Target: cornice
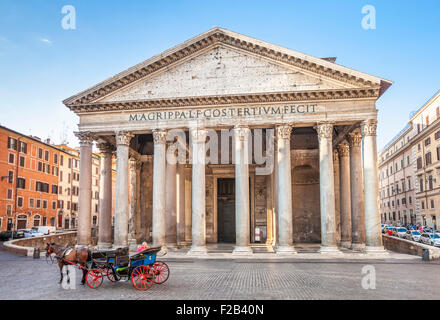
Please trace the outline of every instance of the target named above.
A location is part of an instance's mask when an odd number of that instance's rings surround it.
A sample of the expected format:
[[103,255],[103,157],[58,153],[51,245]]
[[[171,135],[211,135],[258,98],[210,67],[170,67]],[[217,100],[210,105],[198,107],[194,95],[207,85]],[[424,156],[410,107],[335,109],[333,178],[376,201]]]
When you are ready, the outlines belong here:
[[71,110],[77,113],[111,111],[134,110],[158,108],[181,107],[234,105],[248,103],[266,103],[289,102],[302,102],[334,100],[363,99],[374,99],[378,98],[380,89],[379,87],[372,87],[370,88],[359,88],[347,89],[325,90],[303,91],[269,93],[226,95],[203,96],[167,98],[163,99],[135,100],[130,100],[118,102],[106,102],[77,104],[68,106]]
[[126,70],[103,82],[63,101],[64,104],[73,110],[73,106],[89,104],[136,81],[140,80],[189,56],[194,55],[199,51],[223,45],[231,46],[251,53],[277,61],[330,78],[335,80],[340,81],[359,87],[366,88],[379,87],[378,97],[383,92],[383,80],[376,78],[377,82],[363,78],[361,73],[357,72],[348,68],[333,64],[321,59],[314,59],[308,56],[294,52],[288,53],[284,48],[264,43],[254,39],[220,29],[215,29],[201,37],[196,37],[193,41],[185,42],[183,47],[179,46],[176,47]]

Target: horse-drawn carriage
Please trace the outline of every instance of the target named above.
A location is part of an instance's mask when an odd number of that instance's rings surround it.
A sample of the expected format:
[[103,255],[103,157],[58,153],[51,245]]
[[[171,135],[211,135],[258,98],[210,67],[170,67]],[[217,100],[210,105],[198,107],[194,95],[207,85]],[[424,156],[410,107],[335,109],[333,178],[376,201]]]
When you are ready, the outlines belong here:
[[[89,251],[91,250],[85,249],[81,252],[72,253],[67,251],[68,249],[49,243],[46,249],[48,257],[54,252],[60,267],[60,272],[63,265],[69,264],[77,266],[83,270],[83,278],[82,283],[86,283],[91,288],[98,288],[102,284],[105,277],[112,282],[123,281],[131,281],[134,287],[139,290],[146,290],[150,288],[153,283],[160,284],[164,283],[169,277],[169,269],[165,262],[155,260],[158,253],[162,247],[153,247],[145,249],[133,255],[129,256],[128,247],[115,249]],[[87,250],[87,258],[85,258],[85,250]]]

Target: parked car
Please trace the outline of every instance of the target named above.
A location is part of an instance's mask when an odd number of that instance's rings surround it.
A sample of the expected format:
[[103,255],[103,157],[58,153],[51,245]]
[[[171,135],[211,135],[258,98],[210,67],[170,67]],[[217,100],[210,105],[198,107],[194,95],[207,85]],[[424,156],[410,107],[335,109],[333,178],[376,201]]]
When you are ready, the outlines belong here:
[[44,234],[40,232],[38,232],[33,229],[21,229],[24,233],[24,237],[27,238],[33,237],[44,236]]
[[17,239],[24,238],[24,232],[19,230],[15,231],[10,231],[10,230],[8,231],[4,231],[0,232],[0,240],[5,241],[9,240],[10,238]]
[[430,245],[431,243],[431,238],[429,233],[422,233],[420,237],[420,238],[419,242],[425,244]]
[[399,237],[400,238],[404,238],[405,235],[407,231],[407,229],[403,227],[398,227],[393,229],[393,236]]
[[433,233],[431,234],[430,235],[430,244],[436,247],[440,247],[440,234],[438,233]]
[[414,241],[419,242],[421,234],[418,231],[414,230],[407,230],[407,232],[405,234],[405,239]]
[[385,233],[391,236],[393,235],[393,230],[394,232],[395,227],[391,226],[385,228]]
[[42,233],[44,235],[49,235],[51,233],[55,233],[56,229],[55,227],[51,226],[39,226],[37,227],[32,227],[32,230],[34,230],[39,233]]

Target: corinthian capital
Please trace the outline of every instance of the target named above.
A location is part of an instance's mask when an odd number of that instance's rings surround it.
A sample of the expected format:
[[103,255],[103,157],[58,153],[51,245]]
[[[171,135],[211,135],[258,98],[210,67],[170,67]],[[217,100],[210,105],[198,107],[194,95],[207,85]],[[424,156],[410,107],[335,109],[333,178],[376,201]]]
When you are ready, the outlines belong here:
[[348,134],[348,138],[350,145],[350,147],[360,147],[362,139],[362,136],[360,132],[351,132]]
[[361,124],[361,128],[362,136],[376,136],[377,122],[378,121],[374,119],[370,119],[370,120],[363,121]]
[[200,128],[191,128],[190,131],[191,138],[193,143],[201,144],[206,142],[206,139],[208,131],[206,129]]
[[241,126],[238,126],[234,127],[234,136],[236,140],[240,141],[244,141],[249,139],[250,129],[247,127]]
[[349,155],[349,145],[348,143],[344,141],[343,143],[339,144],[337,148],[338,148],[339,156],[342,157],[348,157]]
[[292,127],[289,125],[282,125],[276,127],[276,137],[279,139],[290,139],[292,130]]
[[101,153],[105,154],[108,153],[112,153],[113,149],[113,147],[110,143],[104,142],[100,142],[102,143],[98,143],[97,146]]
[[79,139],[80,143],[80,146],[91,146],[93,141],[93,135],[91,132],[87,131],[81,131],[79,132],[74,132],[75,136]]
[[153,131],[153,136],[154,144],[164,144],[166,143],[166,139],[167,133],[165,130],[156,129],[154,130]]
[[329,122],[325,122],[321,123],[316,123],[318,124],[314,127],[317,132],[319,140],[324,139],[330,139],[332,138],[333,130],[333,123]]
[[133,133],[126,131],[120,131],[116,132],[116,144],[119,145],[129,145],[131,140],[133,137],[134,136]]

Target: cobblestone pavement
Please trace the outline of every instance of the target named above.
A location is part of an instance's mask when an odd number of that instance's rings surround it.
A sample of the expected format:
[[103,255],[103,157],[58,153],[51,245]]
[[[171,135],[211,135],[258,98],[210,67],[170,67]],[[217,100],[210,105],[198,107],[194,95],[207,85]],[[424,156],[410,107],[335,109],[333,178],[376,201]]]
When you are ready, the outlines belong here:
[[[79,285],[82,272],[76,272],[77,285],[75,290],[65,290],[58,284],[59,273],[57,264],[48,265],[43,258],[39,259],[17,256],[6,252],[0,247],[0,299],[149,299],[201,299],[205,300],[216,299],[384,299],[440,299],[440,279],[439,274],[440,264],[436,262],[423,262],[419,260],[404,260],[390,259],[383,261],[343,261],[309,260],[278,262],[236,261],[219,260],[217,261],[187,260],[167,262],[171,270],[169,280],[161,285],[153,285],[149,290],[142,292],[135,289],[130,282],[111,283],[106,278],[101,288],[93,289]],[[368,264],[375,267],[377,280],[375,289],[366,290],[362,288],[362,267]]]

